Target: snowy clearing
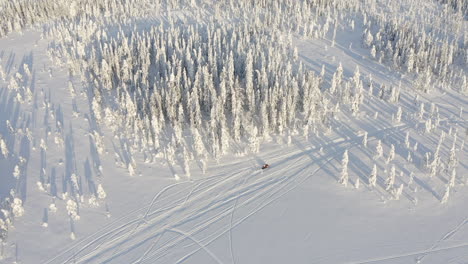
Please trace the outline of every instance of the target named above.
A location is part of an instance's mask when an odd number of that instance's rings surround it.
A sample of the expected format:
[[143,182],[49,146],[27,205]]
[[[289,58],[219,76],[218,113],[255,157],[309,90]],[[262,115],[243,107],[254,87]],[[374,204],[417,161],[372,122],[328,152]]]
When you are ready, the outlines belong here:
[[460,0],[382,0],[216,1],[200,0],[134,1],[101,0],[35,1],[12,0],[0,3],[0,263],[416,263],[468,263],[468,157],[465,144],[468,134],[468,5]]

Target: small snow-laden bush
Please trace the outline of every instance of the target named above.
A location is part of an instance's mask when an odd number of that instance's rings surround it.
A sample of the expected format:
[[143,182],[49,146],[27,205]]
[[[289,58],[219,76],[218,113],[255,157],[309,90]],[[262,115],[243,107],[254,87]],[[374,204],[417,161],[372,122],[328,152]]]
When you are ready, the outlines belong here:
[[93,94],[92,107],[96,121],[114,120],[113,128],[128,139],[135,149],[149,151],[168,146],[168,141],[179,151],[193,142],[186,142],[186,135],[194,133],[195,143],[191,150],[201,157],[205,156],[205,151],[215,156],[226,153],[233,141],[249,142],[252,138],[252,131],[258,131],[253,137],[267,137],[274,133],[282,134],[309,126],[320,126],[328,117],[330,108],[320,89],[320,78],[307,71],[295,57],[290,38],[279,32],[243,24],[233,24],[222,21],[217,21],[206,24],[175,25],[169,24],[154,26],[145,29],[129,31],[122,25],[115,36],[99,35],[86,48],[90,53],[81,60],[76,56],[74,42],[57,46],[58,50],[76,62],[81,63],[79,67],[91,85]]

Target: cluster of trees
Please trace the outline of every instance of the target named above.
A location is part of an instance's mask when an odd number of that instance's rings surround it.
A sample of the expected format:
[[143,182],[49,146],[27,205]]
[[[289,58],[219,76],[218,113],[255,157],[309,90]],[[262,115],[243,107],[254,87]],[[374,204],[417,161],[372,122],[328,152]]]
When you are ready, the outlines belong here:
[[[386,62],[398,69],[416,76],[416,84],[414,88],[427,92],[436,82],[444,87],[449,86],[464,93],[468,92],[468,87],[466,78],[468,59],[468,35],[464,29],[465,16],[459,12],[454,12],[445,8],[436,8],[420,12],[420,1],[406,5],[400,4],[396,10],[390,11],[391,7],[386,7],[386,12],[384,16],[373,10],[366,10],[364,17],[363,45],[371,50],[371,55],[382,62]],[[418,15],[410,16],[401,16],[401,9],[407,9],[407,12],[418,12]]]
[[[297,51],[291,47],[291,40],[275,31],[271,32],[247,25],[230,25],[217,22],[209,25],[193,24],[188,26],[176,25],[159,25],[143,31],[126,31],[121,27],[115,37],[108,37],[104,31],[99,31],[96,40],[83,49],[83,43],[76,41],[67,42],[59,38],[56,43],[56,50],[60,56],[66,56],[75,68],[82,70],[92,88],[93,95],[91,103],[96,121],[108,123],[131,137],[140,149],[148,148],[154,150],[162,147],[191,150],[201,157],[209,153],[216,157],[228,150],[231,142],[248,142],[254,152],[259,148],[258,140],[276,134],[282,134],[289,130],[293,132],[304,131],[308,134],[309,129],[321,125],[329,115],[331,107],[321,90],[321,78],[306,70],[298,60]],[[165,149],[166,157],[173,160],[172,150]],[[191,133],[194,142],[186,142],[186,133]]]
[[[435,79],[440,80],[442,85],[448,85],[465,92],[468,91],[466,67],[468,60],[468,34],[463,30],[468,10],[465,0],[440,0],[431,4],[442,6],[431,9],[418,10],[426,0],[412,1],[398,1],[391,6],[381,3],[355,0],[351,1],[337,0],[330,1],[316,0],[282,1],[284,0],[241,1],[173,0],[145,1],[103,0],[72,0],[68,2],[58,2],[51,0],[33,1],[13,0],[3,2],[0,17],[0,36],[39,22],[54,20],[68,24],[72,21],[85,21],[89,24],[104,23],[111,25],[137,18],[145,18],[149,15],[164,14],[170,19],[172,10],[183,10],[199,20],[205,15],[204,10],[211,12],[228,21],[243,21],[258,28],[279,30],[284,33],[293,33],[306,37],[320,38],[329,37],[334,41],[337,30],[345,20],[354,31],[354,21],[362,17],[365,27],[363,34],[363,43],[371,50],[371,54],[380,60],[385,61],[397,68],[416,75],[417,81],[416,88],[427,91]],[[401,16],[401,9],[409,13],[419,12],[417,16]]]
[[[351,1],[337,0],[330,1],[316,0],[284,1],[276,0],[251,1],[247,0],[237,1],[233,0],[223,1],[197,0],[159,0],[155,1],[149,0],[136,1],[130,0],[73,0],[65,1],[43,0],[38,1],[32,0],[11,0],[0,3],[0,37],[14,31],[19,31],[29,26],[40,23],[47,23],[53,21],[61,21],[75,19],[86,19],[97,17],[116,24],[124,20],[154,15],[155,11],[168,12],[175,10],[183,10],[196,13],[202,11],[196,7],[203,6],[205,10],[217,13],[228,19],[237,19],[241,17],[283,30],[296,32],[311,36],[323,36],[328,30],[332,21],[329,14],[333,13],[337,16],[337,10],[345,8],[356,8],[360,2],[356,0]],[[318,20],[325,23],[318,23]]]

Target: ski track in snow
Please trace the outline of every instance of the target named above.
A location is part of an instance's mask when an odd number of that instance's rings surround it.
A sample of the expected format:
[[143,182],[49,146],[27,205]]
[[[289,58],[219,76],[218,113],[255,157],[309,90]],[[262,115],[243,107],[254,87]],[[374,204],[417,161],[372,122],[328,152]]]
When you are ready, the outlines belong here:
[[437,248],[408,252],[409,253],[391,255],[382,257],[369,259],[360,261],[346,262],[346,264],[362,264],[373,263],[395,259],[406,257],[410,257],[416,255],[422,254],[426,255],[432,253],[445,251],[455,249],[466,247],[468,247],[468,242],[459,244],[456,245]]
[[461,228],[465,226],[465,225],[468,221],[468,217],[467,217],[459,223],[456,227],[452,229],[448,232],[440,239],[433,244],[429,249],[420,256],[416,258],[417,263],[422,263],[423,259],[430,253],[434,251],[438,246],[442,242],[447,240],[454,236]]
[[[215,261],[217,257],[208,251],[206,246],[234,228],[266,206],[288,193],[310,177],[314,175],[343,151],[359,144],[361,139],[360,134],[351,139],[341,138],[331,140],[325,144],[310,149],[306,151],[294,151],[276,158],[275,166],[266,171],[254,170],[250,168],[236,171],[226,176],[214,176],[194,181],[179,182],[168,186],[156,194],[149,204],[132,212],[108,225],[105,229],[92,234],[45,263],[85,263],[92,262],[109,263],[118,262],[120,257],[124,257],[132,251],[149,244],[140,256],[133,263],[154,263],[170,253],[169,249],[179,245],[187,240],[191,240],[198,248],[181,258],[178,262],[182,262],[203,248]],[[226,217],[230,217],[229,223],[206,238],[194,238],[197,234]],[[255,209],[234,222],[234,210],[253,203],[258,203]],[[370,132],[368,137],[374,137],[384,133],[391,133],[406,128],[406,125],[398,125]],[[320,148],[334,146],[333,151],[318,156],[311,162],[308,155],[317,153]],[[175,232],[179,234],[176,238],[172,238],[163,245],[156,247],[156,245],[165,234]],[[150,211],[162,200],[166,201],[170,198],[174,200],[170,205]],[[170,192],[175,186],[193,184],[189,191],[185,188],[180,191]],[[184,224],[194,224],[189,231],[181,231]],[[162,198],[164,193],[169,193],[167,198]],[[216,214],[206,219],[208,213]],[[234,262],[234,253],[230,254]],[[229,247],[232,251],[232,240]],[[311,173],[311,167],[316,167]]]

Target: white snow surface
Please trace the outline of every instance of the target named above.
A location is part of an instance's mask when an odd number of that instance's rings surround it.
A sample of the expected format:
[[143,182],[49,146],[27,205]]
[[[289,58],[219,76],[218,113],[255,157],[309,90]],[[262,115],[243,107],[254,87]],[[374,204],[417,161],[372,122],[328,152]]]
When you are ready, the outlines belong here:
[[[206,159],[207,170],[204,174],[197,160],[189,161],[190,173],[182,162],[172,167],[161,157],[149,161],[137,150],[128,166],[119,163],[120,143],[110,129],[102,124],[98,135],[90,119],[92,105],[86,96],[86,88],[77,76],[70,77],[68,69],[53,62],[48,53],[49,39],[41,37],[41,28],[31,28],[0,38],[0,61],[7,78],[0,82],[0,131],[7,144],[1,143],[0,168],[0,199],[10,197],[15,221],[9,225],[7,238],[0,243],[0,263],[329,263],[468,263],[468,212],[465,205],[468,200],[468,156],[463,141],[467,138],[468,97],[455,90],[434,90],[424,93],[412,89],[413,79],[371,58],[370,50],[361,47],[360,30],[339,32],[335,44],[327,38],[311,39],[294,36],[293,43],[303,64],[318,75],[325,64],[325,80],[329,83],[338,65],[342,64],[346,78],[351,78],[357,65],[363,80],[371,73],[374,84],[401,87],[400,104],[386,102],[367,94],[357,116],[345,111],[337,112],[331,124],[331,131],[322,130],[306,138],[299,132],[291,136],[277,135],[261,143],[259,152],[255,153],[231,146],[232,151],[218,159]],[[441,160],[446,163],[454,139],[458,163],[455,184],[449,188],[449,172],[430,177],[429,169],[421,169],[425,152],[435,152],[442,131],[447,135],[442,143]],[[32,92],[31,101],[17,102],[15,91],[7,88],[9,80],[25,63],[29,65],[32,77],[25,77],[25,84]],[[429,113],[431,102],[439,108],[440,126],[435,132],[425,133],[425,122],[418,119],[420,101],[424,103]],[[345,150],[349,184],[345,187],[339,183]],[[377,182],[374,188],[367,183],[375,163],[377,166]],[[386,191],[386,183],[393,165],[396,171],[393,187]],[[405,145],[405,135],[409,131],[412,162],[407,162],[409,149]],[[376,145],[380,139],[383,146],[383,156],[375,159]],[[65,178],[71,167],[74,173],[68,187]],[[403,110],[401,120],[392,120],[401,106]],[[392,144],[395,148],[395,158],[388,159]],[[0,235],[5,226],[0,213]],[[361,143],[367,131],[367,148]],[[12,123],[13,131],[8,132],[7,120]],[[73,84],[74,93],[70,92],[69,81]],[[260,170],[266,162],[271,168]]]

